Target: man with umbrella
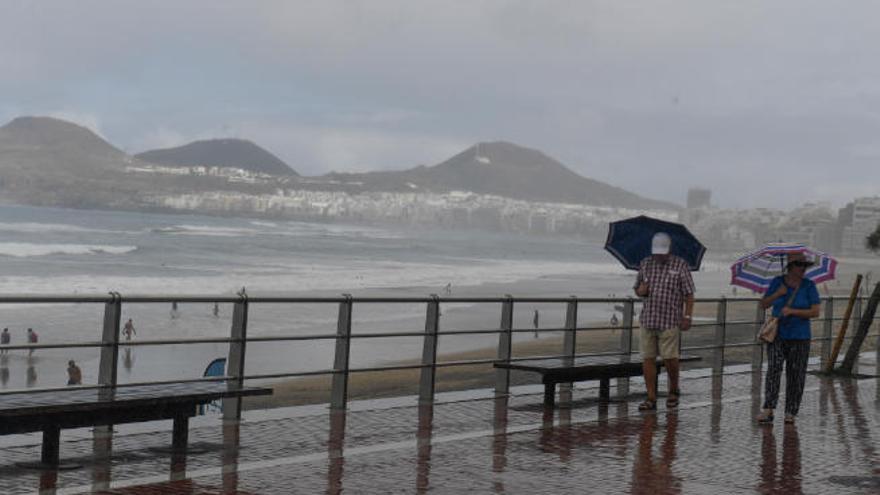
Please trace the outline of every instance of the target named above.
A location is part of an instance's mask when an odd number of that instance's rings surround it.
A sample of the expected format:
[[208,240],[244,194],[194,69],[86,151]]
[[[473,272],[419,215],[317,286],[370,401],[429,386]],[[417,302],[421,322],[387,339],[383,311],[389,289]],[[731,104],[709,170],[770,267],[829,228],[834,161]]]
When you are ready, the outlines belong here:
[[666,403],[667,407],[677,407],[679,400],[679,355],[680,331],[687,331],[691,326],[695,287],[688,262],[678,256],[671,254],[672,242],[670,235],[665,232],[658,232],[651,238],[651,255],[641,261],[634,288],[636,295],[644,299],[643,308],[640,315],[643,370],[648,397],[638,408],[643,411],[656,410],[657,378],[656,360],[658,353],[663,360],[668,374],[669,390]]

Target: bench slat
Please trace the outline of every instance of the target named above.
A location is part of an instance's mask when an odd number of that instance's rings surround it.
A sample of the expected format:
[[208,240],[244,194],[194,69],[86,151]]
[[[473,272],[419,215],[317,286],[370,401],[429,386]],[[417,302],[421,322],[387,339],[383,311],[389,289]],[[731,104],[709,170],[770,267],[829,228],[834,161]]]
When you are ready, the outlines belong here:
[[272,393],[271,388],[246,387],[238,388],[233,384],[222,382],[198,383],[163,384],[97,389],[82,389],[74,388],[67,390],[20,392],[0,395],[0,418],[5,419],[24,416],[66,412],[121,409],[147,405],[157,407],[179,403],[208,402],[226,397],[268,395]]
[[43,443],[39,467],[57,468],[59,464],[60,429],[168,419],[173,420],[172,449],[178,453],[185,451],[188,433],[188,419],[196,414],[196,406],[222,398],[272,394],[272,388],[242,387],[232,382],[188,382],[184,383],[154,384],[127,387],[75,388],[58,390],[28,391],[0,394],[0,435],[43,430]]
[[[630,354],[626,355],[589,356],[573,358],[555,358],[535,359],[509,362],[497,362],[493,364],[495,368],[534,372],[540,373],[545,387],[544,398],[544,405],[552,407],[555,400],[555,384],[589,380],[600,380],[600,399],[609,400],[610,379],[643,375],[643,360],[639,354]],[[683,362],[699,361],[701,357],[690,355],[681,355],[678,361]],[[663,359],[657,358],[657,371],[663,366]]]
[[[581,371],[587,373],[591,371],[602,372],[612,372],[616,369],[623,370],[633,367],[642,367],[642,358],[638,355],[617,355],[613,356],[589,356],[574,358],[555,358],[526,360],[507,363],[497,362],[493,364],[497,368],[502,368],[537,372],[542,374],[563,371]],[[682,355],[678,360],[682,362],[700,361],[700,356]],[[658,359],[658,364],[662,364],[662,360]]]

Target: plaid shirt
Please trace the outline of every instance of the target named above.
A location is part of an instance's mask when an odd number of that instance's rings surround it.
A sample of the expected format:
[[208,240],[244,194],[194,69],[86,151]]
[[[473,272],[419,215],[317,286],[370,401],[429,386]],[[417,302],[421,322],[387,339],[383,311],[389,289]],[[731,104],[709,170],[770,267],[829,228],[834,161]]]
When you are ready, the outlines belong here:
[[641,262],[634,289],[643,281],[647,283],[649,291],[648,296],[644,298],[643,308],[639,320],[643,328],[655,330],[662,330],[680,326],[683,313],[683,306],[685,297],[695,292],[695,286],[687,263],[679,257],[673,255],[669,257],[666,263],[659,262],[652,255],[646,258]]

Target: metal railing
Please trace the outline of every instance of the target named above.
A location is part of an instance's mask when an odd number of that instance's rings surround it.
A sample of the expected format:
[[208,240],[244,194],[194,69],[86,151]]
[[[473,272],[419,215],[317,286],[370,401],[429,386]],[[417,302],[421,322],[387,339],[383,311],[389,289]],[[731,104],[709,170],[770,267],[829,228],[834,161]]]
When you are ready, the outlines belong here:
[[[104,296],[28,295],[0,296],[0,304],[81,303],[104,305],[101,341],[86,342],[6,345],[3,350],[93,347],[101,350],[96,387],[112,387],[166,382],[156,380],[124,384],[118,383],[119,347],[217,343],[229,344],[226,376],[173,380],[168,382],[226,380],[234,387],[242,387],[246,380],[262,380],[331,375],[330,408],[338,410],[345,409],[349,400],[349,378],[355,373],[397,370],[419,370],[418,399],[420,404],[434,402],[438,368],[479,365],[539,358],[569,358],[600,355],[630,355],[633,351],[633,332],[638,328],[635,317],[639,300],[632,298],[551,298],[506,296],[493,298],[441,297],[437,296],[402,298],[365,297],[317,297],[249,296],[243,293],[235,296],[124,296],[115,292]],[[187,338],[120,342],[120,335],[123,304],[174,303],[221,303],[234,305],[229,337]],[[756,298],[721,298],[697,298],[697,307],[715,304],[715,318],[705,316],[694,323],[691,332],[697,333],[711,330],[711,341],[708,345],[683,346],[681,351],[711,351],[709,366],[715,374],[722,374],[727,364],[726,351],[739,348],[751,348],[749,361],[753,370],[762,367],[763,347],[751,338],[744,342],[729,342],[729,329],[735,326],[748,328],[745,333],[753,337],[765,317]],[[335,333],[301,335],[248,336],[248,315],[259,304],[334,304],[338,306]],[[245,369],[249,343],[318,341],[331,340],[335,341],[332,368],[293,372],[246,374]],[[352,332],[352,314],[356,304],[423,304],[425,308],[424,330],[360,334]],[[363,367],[351,367],[351,343],[357,339],[379,339],[397,337],[422,337],[421,359],[419,363]],[[499,327],[487,329],[440,330],[441,306],[450,303],[495,303],[501,305]],[[497,334],[497,352],[494,358],[438,361],[438,344],[440,337]],[[560,304],[565,308],[564,324],[557,328],[518,328],[514,326],[514,311],[517,305]],[[522,357],[513,356],[514,335],[523,332],[562,333],[560,354]],[[846,301],[845,297],[824,297],[822,304],[822,315],[812,321],[821,324],[821,332],[814,332],[813,340],[820,342],[819,354],[824,365],[830,358],[832,334],[836,323],[843,319],[835,316],[835,301]],[[578,310],[588,304],[614,305],[623,315],[618,326],[579,326]],[[590,331],[619,331],[617,350],[578,354],[578,337]],[[511,374],[509,369],[494,369],[494,390],[496,395],[508,395],[511,385]],[[224,419],[240,419],[242,403],[240,399],[225,399],[223,411]],[[730,307],[732,303],[751,305],[754,309],[753,317],[732,320]],[[849,336],[858,328],[863,298],[859,298],[852,315]],[[629,378],[620,378],[617,383],[619,394],[629,393]],[[880,358],[880,342],[874,341]]]

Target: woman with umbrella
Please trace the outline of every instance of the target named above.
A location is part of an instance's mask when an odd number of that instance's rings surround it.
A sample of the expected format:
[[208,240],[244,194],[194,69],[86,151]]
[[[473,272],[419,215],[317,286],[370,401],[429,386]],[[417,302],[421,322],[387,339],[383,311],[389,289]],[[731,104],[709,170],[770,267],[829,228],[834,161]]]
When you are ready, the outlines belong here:
[[815,264],[802,253],[794,251],[786,254],[785,273],[772,279],[760,304],[763,309],[771,307],[773,316],[779,318],[778,335],[772,342],[767,344],[768,368],[765,384],[765,397],[762,411],[756,420],[761,424],[772,424],[778,399],[783,364],[785,364],[786,380],[785,423],[793,424],[799,409],[803,393],[811,339],[810,319],[818,316],[820,312],[820,297],[815,283],[805,276],[807,269]]

